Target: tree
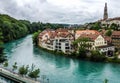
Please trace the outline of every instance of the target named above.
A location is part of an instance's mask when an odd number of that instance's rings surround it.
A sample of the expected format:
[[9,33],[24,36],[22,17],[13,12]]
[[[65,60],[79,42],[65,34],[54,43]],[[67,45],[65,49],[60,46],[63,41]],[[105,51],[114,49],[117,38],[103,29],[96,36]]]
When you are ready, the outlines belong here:
[[117,30],[118,30],[118,26],[119,27],[117,24],[113,23],[112,23],[110,27],[110,29]]
[[85,37],[81,37],[83,38],[79,38],[74,41],[73,44],[75,47],[76,48],[78,48],[78,43],[80,46],[81,47],[85,47],[83,48],[90,47],[90,45],[86,42],[90,41],[90,39]]
[[5,61],[3,64],[4,67],[8,67],[8,61]]
[[4,45],[3,39],[4,39],[2,32],[0,27],[0,63],[1,63],[7,60],[6,57],[5,55],[4,57],[4,51],[3,53],[4,48],[3,44]]
[[113,31],[109,30],[104,34],[107,36],[111,36],[112,34],[112,32]]
[[33,41],[33,44],[36,45],[38,44],[38,36],[41,31],[37,31],[39,32],[35,32],[32,37]]
[[28,72],[28,70],[29,66],[27,64],[26,68],[23,64],[23,66],[19,68],[19,74],[23,75],[22,76],[27,74]]
[[12,68],[13,71],[17,69],[17,62],[15,62],[13,66],[13,70]]
[[33,63],[29,72],[28,76],[32,78],[35,78],[35,80],[39,77],[40,69],[35,69],[34,70],[35,66]]
[[77,51],[78,45],[78,40],[74,40],[76,41],[72,42],[73,46],[75,51]]
[[[74,48],[75,46],[75,51],[79,50],[78,51],[77,57],[84,58],[86,58],[87,57],[86,52],[88,49],[86,48],[91,48],[91,44],[87,43],[92,40],[89,40],[91,39],[84,37],[82,37],[77,39],[73,42]],[[79,46],[79,47],[78,48],[78,46]]]
[[86,49],[81,47],[79,47],[79,52],[77,56],[81,58],[86,58],[87,54],[86,56]]
[[99,30],[101,26],[101,23],[99,22],[95,22],[97,23],[93,23],[91,29],[94,30]]
[[105,78],[104,83],[108,83],[108,80],[106,79]]
[[91,53],[91,57],[90,57],[92,61],[96,61],[97,62],[101,61],[105,61],[106,58],[104,54],[101,53],[97,50],[92,50]]
[[40,69],[36,69],[32,71],[28,74],[29,77],[34,78],[35,78],[35,80],[39,77]]

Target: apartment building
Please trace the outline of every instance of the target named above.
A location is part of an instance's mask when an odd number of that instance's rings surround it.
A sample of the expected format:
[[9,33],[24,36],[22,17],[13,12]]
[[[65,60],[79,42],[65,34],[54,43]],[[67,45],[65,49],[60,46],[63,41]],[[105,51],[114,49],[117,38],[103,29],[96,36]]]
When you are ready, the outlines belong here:
[[111,40],[112,38],[112,43],[115,47],[116,49],[120,50],[120,31],[113,31],[112,33]]
[[74,42],[74,37],[72,33],[68,32],[70,31],[66,29],[58,29],[56,30],[45,30],[39,34],[39,46],[40,46],[49,50],[52,50],[66,53],[67,54],[72,52],[73,51],[72,44],[73,40]]
[[[109,41],[111,40],[107,37],[101,35],[98,31],[94,30],[84,30],[80,31],[75,31],[77,32],[76,35],[77,38],[75,39],[80,38],[88,38],[89,40],[89,41],[85,43],[90,44],[91,47],[87,47],[88,50],[98,50],[102,53],[106,54],[108,56],[112,56],[113,55],[115,50],[114,46],[108,45],[108,41]],[[79,45],[79,47],[81,43],[80,41]]]

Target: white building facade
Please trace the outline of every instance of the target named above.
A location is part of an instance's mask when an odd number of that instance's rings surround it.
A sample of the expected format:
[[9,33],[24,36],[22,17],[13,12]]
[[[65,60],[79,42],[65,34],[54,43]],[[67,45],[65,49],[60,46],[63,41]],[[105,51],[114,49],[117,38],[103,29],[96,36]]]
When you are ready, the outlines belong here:
[[[72,44],[73,40],[74,42],[74,38],[73,34],[72,34],[69,32],[65,30],[59,32],[54,30],[50,30],[52,31],[44,31],[39,34],[39,46],[46,49],[54,51],[62,52],[68,54],[72,52],[73,51]],[[44,32],[46,33],[43,33]]]

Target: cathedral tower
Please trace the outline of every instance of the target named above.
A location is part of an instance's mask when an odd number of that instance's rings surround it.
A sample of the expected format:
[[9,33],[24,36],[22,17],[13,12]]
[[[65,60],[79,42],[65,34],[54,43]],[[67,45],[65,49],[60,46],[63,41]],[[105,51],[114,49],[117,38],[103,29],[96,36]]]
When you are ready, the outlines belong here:
[[107,3],[105,3],[104,12],[104,14],[103,19],[106,20],[108,19],[108,14],[107,7]]

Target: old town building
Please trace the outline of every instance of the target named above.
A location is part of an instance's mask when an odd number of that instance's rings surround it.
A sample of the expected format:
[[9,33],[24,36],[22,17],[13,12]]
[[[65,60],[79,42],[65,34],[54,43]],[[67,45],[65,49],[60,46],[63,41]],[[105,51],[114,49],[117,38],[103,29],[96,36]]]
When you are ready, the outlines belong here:
[[73,51],[72,44],[73,40],[74,42],[74,37],[72,33],[68,32],[70,31],[66,29],[60,29],[54,30],[48,29],[50,30],[45,30],[39,34],[39,46],[47,49],[50,50],[61,52],[67,53],[67,54],[72,52]]
[[116,48],[119,50],[120,50],[120,31],[113,31],[111,38],[112,38],[112,43],[115,47]]
[[[111,39],[100,34],[98,31],[94,30],[80,30],[76,31],[76,39],[81,38],[89,38],[90,40],[86,42],[86,44],[90,44],[88,45],[92,47],[87,47],[88,50],[99,50],[99,52],[103,53],[108,56],[113,56],[114,54],[115,49],[114,46],[109,45],[108,42],[111,42]],[[82,43],[81,41],[79,44],[79,47]]]

